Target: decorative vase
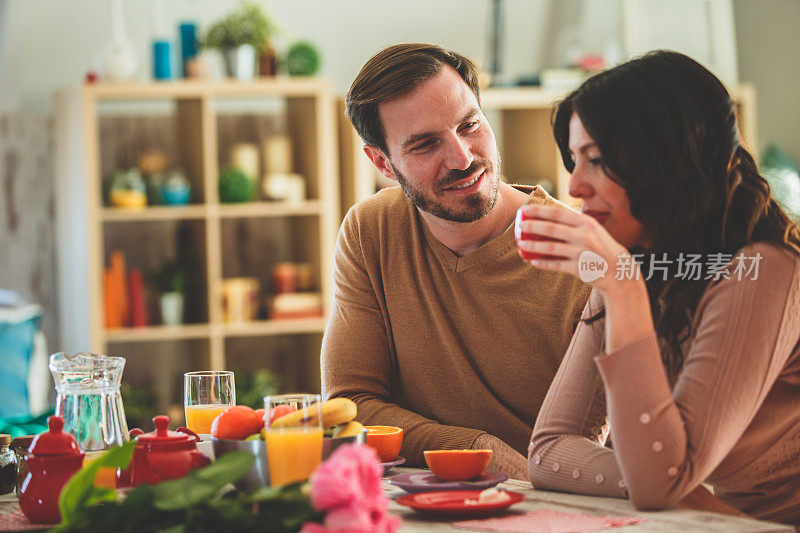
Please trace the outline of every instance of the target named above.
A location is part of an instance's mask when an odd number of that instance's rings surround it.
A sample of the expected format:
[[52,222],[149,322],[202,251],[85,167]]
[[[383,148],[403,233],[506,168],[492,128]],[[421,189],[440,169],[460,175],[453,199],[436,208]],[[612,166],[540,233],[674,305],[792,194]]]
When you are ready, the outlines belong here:
[[136,58],[132,44],[125,30],[123,5],[122,0],[112,0],[111,6],[112,20],[112,39],[105,52],[103,60],[103,71],[106,79],[113,82],[128,81],[134,78],[136,70]]
[[181,50],[181,59],[184,77],[190,77],[190,69],[188,64],[191,60],[195,59],[198,53],[198,46],[196,34],[197,30],[196,24],[192,22],[184,22],[179,25],[179,29]]
[[259,74],[261,76],[275,76],[277,73],[277,54],[275,49],[271,45],[267,44],[261,51],[258,58]]
[[189,203],[191,192],[191,186],[188,180],[181,171],[176,170],[169,173],[164,179],[161,185],[160,192],[160,198],[163,204],[168,205],[185,205]]
[[175,326],[183,324],[184,299],[182,293],[178,292],[171,292],[162,294],[160,301],[162,320],[163,324],[166,325]]
[[255,76],[256,58],[255,48],[248,44],[244,44],[237,47],[226,48],[223,52],[228,76],[244,81],[252,80]]

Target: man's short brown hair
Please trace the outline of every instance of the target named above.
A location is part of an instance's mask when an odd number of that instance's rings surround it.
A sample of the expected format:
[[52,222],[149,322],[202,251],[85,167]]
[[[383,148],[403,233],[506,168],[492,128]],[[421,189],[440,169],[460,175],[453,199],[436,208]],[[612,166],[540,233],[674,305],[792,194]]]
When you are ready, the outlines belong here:
[[388,155],[384,129],[379,116],[379,104],[409,93],[424,82],[436,76],[441,72],[444,65],[450,66],[455,70],[474,93],[480,106],[480,99],[477,68],[471,60],[455,52],[449,51],[435,45],[420,43],[396,44],[385,48],[368,60],[355,79],[346,97],[346,111],[352,124],[364,142],[381,150]]

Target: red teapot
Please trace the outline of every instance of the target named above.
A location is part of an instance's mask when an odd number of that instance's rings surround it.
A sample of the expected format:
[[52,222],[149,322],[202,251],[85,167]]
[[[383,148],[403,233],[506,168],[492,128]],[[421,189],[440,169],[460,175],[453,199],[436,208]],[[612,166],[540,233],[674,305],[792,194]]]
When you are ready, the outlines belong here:
[[62,417],[50,416],[48,420],[49,431],[37,435],[32,441],[27,458],[29,470],[20,487],[19,506],[26,517],[33,523],[53,524],[61,521],[58,505],[59,496],[62,489],[67,482],[82,466],[84,455],[71,435],[62,431],[64,423]]
[[117,470],[117,487],[136,486],[143,484],[156,484],[162,481],[183,477],[192,470],[210,464],[210,459],[197,449],[196,443],[201,439],[194,433],[184,428],[173,431],[168,431],[169,417],[161,415],[153,418],[156,431],[144,434],[138,427],[130,431],[130,436],[136,443],[130,466],[125,470]]

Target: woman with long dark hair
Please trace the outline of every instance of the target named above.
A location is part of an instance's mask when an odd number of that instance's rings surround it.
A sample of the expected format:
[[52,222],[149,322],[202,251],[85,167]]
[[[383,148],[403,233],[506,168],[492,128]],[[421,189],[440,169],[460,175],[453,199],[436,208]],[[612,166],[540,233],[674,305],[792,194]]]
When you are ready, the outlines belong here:
[[[675,52],[657,51],[593,76],[559,103],[554,113],[554,132],[565,166],[571,173],[569,194],[583,200],[581,213],[530,205],[522,207],[517,230],[519,252],[540,268],[574,274],[592,286],[593,293],[536,422],[529,451],[529,477],[536,488],[630,498],[639,509],[660,509],[679,502],[703,483],[709,483],[723,501],[755,517],[800,524],[800,230],[777,205],[738,133],[734,102],[717,78],[694,60]],[[609,430],[613,449],[603,446]],[[533,240],[531,233],[557,240]]]

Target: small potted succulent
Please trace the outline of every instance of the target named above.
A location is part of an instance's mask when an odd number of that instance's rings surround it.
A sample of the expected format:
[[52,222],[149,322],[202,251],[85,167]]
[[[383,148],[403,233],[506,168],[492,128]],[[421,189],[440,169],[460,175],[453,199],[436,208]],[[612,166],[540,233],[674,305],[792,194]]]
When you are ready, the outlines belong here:
[[152,275],[152,282],[155,288],[160,294],[160,307],[163,324],[175,326],[183,324],[184,320],[184,292],[186,284],[186,272],[183,266],[177,261],[169,261]]
[[209,29],[202,43],[205,48],[213,48],[222,50],[228,75],[243,80],[249,80],[254,77],[256,65],[256,51],[260,52],[268,46],[269,40],[275,29],[275,25],[259,5],[251,2],[243,2],[240,7],[212,25]]

